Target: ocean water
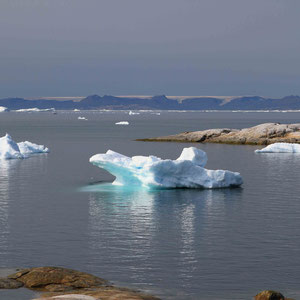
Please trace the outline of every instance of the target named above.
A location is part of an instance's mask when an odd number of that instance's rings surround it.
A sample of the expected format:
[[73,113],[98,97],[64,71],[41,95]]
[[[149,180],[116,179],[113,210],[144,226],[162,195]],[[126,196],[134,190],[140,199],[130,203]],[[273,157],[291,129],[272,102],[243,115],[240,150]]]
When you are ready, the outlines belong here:
[[[134,288],[157,295],[163,299],[188,300],[252,299],[255,294],[264,289],[274,289],[296,299],[300,298],[300,171],[300,154],[254,154],[255,146],[221,145],[213,144],[157,143],[135,142],[136,138],[152,137],[187,131],[224,127],[235,128],[250,127],[264,122],[299,123],[300,113],[161,112],[160,116],[147,112],[130,116],[125,112],[58,112],[58,114],[44,113],[0,113],[0,136],[7,132],[17,141],[27,140],[48,146],[52,153],[35,156],[24,160],[0,161],[0,271],[5,269],[50,265],[67,267],[92,273],[119,285]],[[113,176],[87,162],[90,156],[110,149],[128,155],[154,155],[164,158],[178,158],[183,147],[196,146],[207,152],[208,158],[207,167],[213,169],[226,169],[240,172],[245,182],[241,188],[216,190],[165,190],[155,191],[122,189],[110,186]],[[35,293],[23,289],[10,291],[0,290],[0,299],[31,299]],[[128,126],[114,126],[117,121],[130,121]],[[89,121],[77,120],[78,116],[85,116]]]

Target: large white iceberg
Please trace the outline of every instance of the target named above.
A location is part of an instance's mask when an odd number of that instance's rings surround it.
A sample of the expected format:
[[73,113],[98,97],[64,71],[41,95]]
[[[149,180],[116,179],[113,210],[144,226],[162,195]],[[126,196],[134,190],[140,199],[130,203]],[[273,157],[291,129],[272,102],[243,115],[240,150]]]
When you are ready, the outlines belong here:
[[13,140],[9,134],[4,135],[6,136],[0,138],[0,159],[8,159],[25,158],[33,154],[38,153],[48,153],[49,149],[43,145],[39,145],[26,141],[18,143],[14,142]]
[[106,170],[116,177],[113,184],[117,185],[134,186],[139,186],[149,188],[216,188],[235,187],[240,186],[243,182],[240,173],[223,170],[209,170],[204,168],[207,161],[207,156],[205,152],[194,147],[184,148],[179,158],[175,160],[168,159],[164,160],[155,156],[135,156],[131,158],[113,151],[109,150],[104,154],[96,154],[90,158],[90,162],[95,165]]
[[256,153],[300,153],[300,144],[288,143],[273,143],[262,149],[255,150]]

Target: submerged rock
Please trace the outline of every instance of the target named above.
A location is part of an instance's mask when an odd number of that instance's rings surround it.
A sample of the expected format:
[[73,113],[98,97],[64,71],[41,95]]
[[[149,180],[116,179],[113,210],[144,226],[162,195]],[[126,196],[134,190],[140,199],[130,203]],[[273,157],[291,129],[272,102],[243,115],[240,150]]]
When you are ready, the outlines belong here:
[[210,129],[201,131],[185,132],[173,135],[154,138],[137,139],[139,141],[161,141],[184,142],[218,143],[237,144],[243,144],[266,145],[277,142],[296,143],[300,143],[300,124],[291,124],[269,123],[265,123],[250,128],[240,129],[230,129],[226,128],[220,129]]

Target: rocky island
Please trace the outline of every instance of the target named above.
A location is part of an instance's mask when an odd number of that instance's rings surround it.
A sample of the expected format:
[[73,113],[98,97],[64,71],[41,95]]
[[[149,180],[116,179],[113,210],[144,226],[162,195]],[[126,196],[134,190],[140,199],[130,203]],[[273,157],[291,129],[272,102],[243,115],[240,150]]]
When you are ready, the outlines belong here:
[[159,137],[138,139],[136,141],[147,141],[170,142],[187,142],[210,143],[240,144],[257,145],[267,145],[278,142],[293,143],[300,143],[300,124],[265,123],[253,127],[242,129],[231,129],[227,128],[215,129],[210,129],[201,131],[185,132],[173,135]]

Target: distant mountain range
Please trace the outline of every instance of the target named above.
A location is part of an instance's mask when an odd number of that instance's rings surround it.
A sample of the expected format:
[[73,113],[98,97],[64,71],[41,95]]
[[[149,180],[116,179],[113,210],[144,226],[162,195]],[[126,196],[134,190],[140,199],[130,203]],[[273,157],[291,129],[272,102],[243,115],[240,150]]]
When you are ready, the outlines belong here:
[[300,110],[300,96],[289,96],[279,99],[264,98],[257,96],[236,97],[231,100],[213,97],[207,97],[187,98],[181,101],[167,98],[165,95],[154,96],[149,98],[139,97],[120,97],[105,95],[106,96],[91,95],[79,101],[69,100],[58,100],[36,99],[38,100],[19,98],[10,98],[0,99],[0,106],[4,106],[11,110],[34,108],[44,109],[51,108],[58,110],[71,110],[75,109],[84,110],[106,109],[119,110]]

